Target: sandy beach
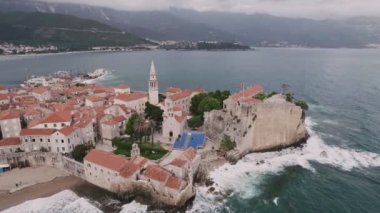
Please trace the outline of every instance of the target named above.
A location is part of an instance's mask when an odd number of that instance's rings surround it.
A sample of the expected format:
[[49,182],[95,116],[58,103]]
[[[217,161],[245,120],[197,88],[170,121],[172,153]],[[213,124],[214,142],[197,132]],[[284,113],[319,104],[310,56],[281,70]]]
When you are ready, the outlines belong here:
[[[17,205],[25,201],[42,197],[50,196],[61,191],[65,189],[69,189],[83,182],[80,178],[73,176],[69,175],[64,172],[52,167],[37,167],[35,168],[16,169],[9,172],[4,173],[0,175],[0,211],[1,211],[15,205]],[[15,183],[20,183],[20,180],[22,184],[21,187],[15,187]]]

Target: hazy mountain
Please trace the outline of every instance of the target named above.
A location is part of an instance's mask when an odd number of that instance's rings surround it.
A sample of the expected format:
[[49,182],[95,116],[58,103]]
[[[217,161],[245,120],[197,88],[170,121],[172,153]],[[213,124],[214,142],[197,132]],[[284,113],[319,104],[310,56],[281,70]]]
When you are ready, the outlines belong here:
[[362,17],[353,18],[345,20],[315,20],[300,18],[287,18],[261,14],[247,15],[243,14],[220,12],[199,12],[191,10],[173,9],[166,11],[122,11],[106,8],[74,4],[40,2],[28,0],[0,0],[0,10],[7,11],[21,10],[22,11],[36,11],[50,13],[58,13],[96,20],[143,37],[158,40],[190,40],[194,41],[201,40],[238,41],[257,46],[268,46],[279,43],[297,45],[316,47],[362,47],[370,43],[380,43],[380,21],[378,18]]
[[129,46],[137,44],[146,43],[145,40],[121,31],[113,27],[91,20],[83,19],[72,16],[57,14],[51,14],[35,12],[0,12],[0,43],[5,42],[9,42],[17,44],[38,45],[55,45],[61,50],[86,50],[95,46]]

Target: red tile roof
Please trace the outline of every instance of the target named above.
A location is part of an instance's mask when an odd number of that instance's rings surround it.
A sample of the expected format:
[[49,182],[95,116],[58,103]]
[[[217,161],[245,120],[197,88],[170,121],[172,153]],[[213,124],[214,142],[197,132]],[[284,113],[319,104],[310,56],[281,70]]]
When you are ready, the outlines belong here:
[[38,88],[34,88],[32,91],[33,93],[42,94],[46,92],[50,92],[49,91],[46,87],[36,87]]
[[197,154],[196,150],[190,147],[191,148],[187,148],[183,153],[183,154],[187,159],[191,161],[195,158]]
[[0,146],[5,146],[20,145],[21,143],[21,142],[20,138],[7,138],[0,140]]
[[157,165],[149,165],[146,170],[144,174],[145,177],[161,182],[163,182],[165,183],[171,174],[170,172]]
[[182,182],[180,178],[174,176],[170,176],[167,181],[165,186],[166,186],[173,189],[178,190],[179,190],[182,184],[181,184]]
[[133,92],[135,93],[127,94],[120,94],[115,97],[115,99],[118,99],[126,102],[131,101],[137,100],[143,98],[147,97],[148,95],[147,93],[137,92]]
[[179,167],[180,167],[184,166],[187,162],[187,161],[182,159],[176,158],[169,164]]
[[112,170],[115,171],[119,172],[124,166],[128,161],[124,157],[116,155],[112,153],[101,150],[93,149],[85,156],[84,160],[85,160]]
[[41,121],[41,123],[54,123],[67,122],[71,122],[72,117],[71,115],[71,111],[61,111],[59,112],[54,112],[44,117]]
[[8,100],[9,98],[9,96],[5,94],[0,94],[0,100]]
[[126,178],[128,178],[134,174],[145,165],[148,161],[149,160],[145,158],[140,156],[135,156],[137,157],[134,157],[128,161],[120,172],[120,175]]
[[257,84],[255,85],[254,85],[245,89],[244,92],[242,91],[239,92],[234,94],[231,96],[233,101],[237,101],[241,98],[252,97],[258,94],[263,91],[263,87],[261,85]]
[[192,90],[185,90],[179,93],[175,94],[174,94],[168,97],[170,99],[174,101],[178,100],[191,96],[193,92]]
[[125,84],[122,84],[115,86],[115,88],[120,89],[128,89],[129,87],[129,85]]
[[99,102],[105,100],[105,98],[95,95],[93,95],[86,98],[86,99],[92,102]]
[[71,126],[67,126],[59,130],[59,132],[66,136],[68,136],[72,134],[74,131],[75,133],[75,128]]
[[0,120],[4,120],[13,119],[20,118],[20,111],[18,110],[13,109],[10,109],[0,112]]
[[182,89],[181,88],[173,87],[168,87],[166,90],[166,92],[173,93],[178,93],[182,91]]
[[34,135],[39,135],[37,136],[43,135],[44,135],[44,136],[53,134],[55,131],[55,129],[22,129],[20,133],[21,136]]

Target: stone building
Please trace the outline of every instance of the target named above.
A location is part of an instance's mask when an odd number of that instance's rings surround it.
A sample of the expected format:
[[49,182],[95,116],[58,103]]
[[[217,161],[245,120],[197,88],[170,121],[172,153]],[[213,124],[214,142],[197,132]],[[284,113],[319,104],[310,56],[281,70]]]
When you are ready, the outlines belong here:
[[2,137],[5,138],[19,137],[19,136],[21,129],[21,122],[20,118],[21,114],[19,110],[11,109],[10,109],[0,112],[0,128],[2,133]]
[[149,100],[150,104],[155,105],[157,105],[159,102],[159,89],[157,76],[155,66],[153,61],[152,60],[150,70],[149,87]]

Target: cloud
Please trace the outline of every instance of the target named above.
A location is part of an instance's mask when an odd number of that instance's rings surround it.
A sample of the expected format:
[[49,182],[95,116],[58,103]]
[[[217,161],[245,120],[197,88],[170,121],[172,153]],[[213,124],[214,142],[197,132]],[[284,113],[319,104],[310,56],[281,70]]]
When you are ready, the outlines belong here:
[[199,11],[216,11],[235,12],[251,14],[254,13],[265,13],[279,16],[294,17],[303,17],[320,19],[329,18],[341,18],[357,16],[380,16],[380,0],[46,0],[44,1],[57,2],[61,2],[80,3],[99,6],[110,7],[115,9],[130,10],[165,10],[173,7],[189,9],[193,9]]

